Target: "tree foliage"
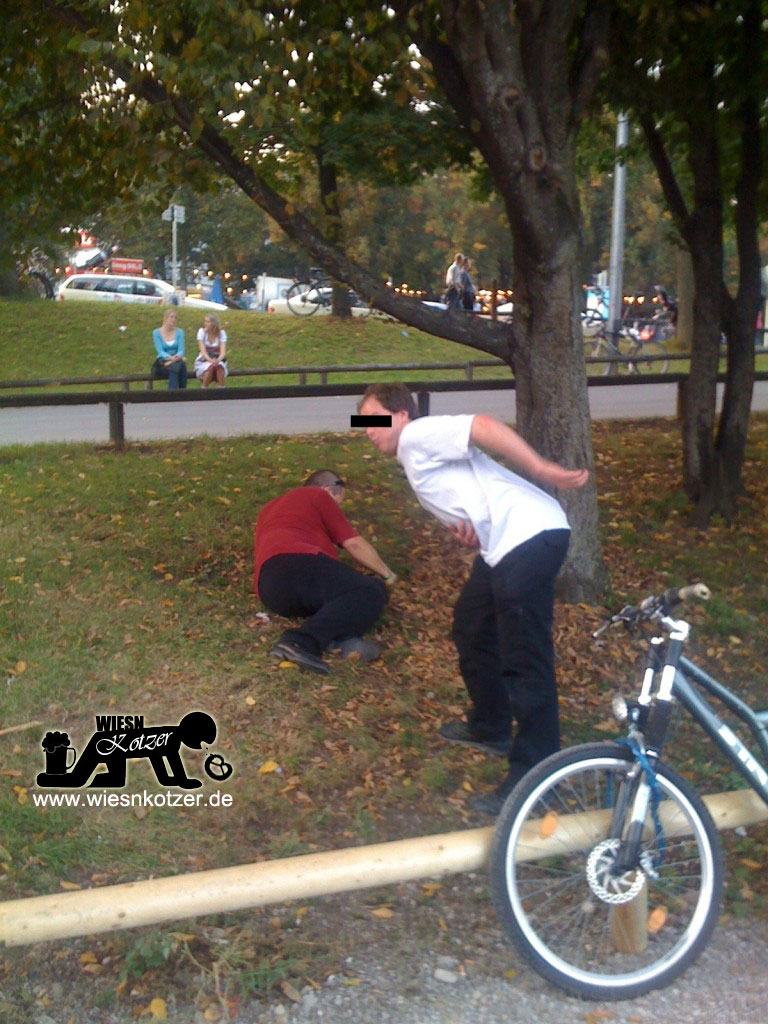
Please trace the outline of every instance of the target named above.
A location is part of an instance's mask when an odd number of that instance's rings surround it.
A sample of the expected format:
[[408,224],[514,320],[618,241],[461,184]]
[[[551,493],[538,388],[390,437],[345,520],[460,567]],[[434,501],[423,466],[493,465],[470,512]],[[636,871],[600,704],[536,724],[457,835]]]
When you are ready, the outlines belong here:
[[[731,516],[740,486],[754,373],[754,329],[760,294],[760,259],[758,231],[768,197],[762,169],[765,165],[766,96],[768,92],[768,5],[762,0],[710,0],[706,3],[623,5],[615,24],[614,53],[623,53],[621,67],[616,63],[610,82],[618,102],[631,107],[640,122],[674,223],[692,256],[695,287],[693,353],[685,410],[683,437],[685,484],[697,507],[697,523],[704,526],[714,510]],[[722,330],[728,338],[728,369],[722,417],[716,431],[715,390]],[[738,257],[737,283],[730,290],[725,278],[725,230],[732,222]]]
[[[91,188],[98,181],[124,194],[163,169],[172,181],[205,181],[213,171],[227,175],[320,264],[380,308],[417,327],[515,362],[518,426],[546,454],[570,464],[593,465],[576,278],[581,223],[574,169],[575,139],[604,63],[611,4],[604,0],[548,0],[510,4],[501,0],[400,0],[388,7],[362,3],[235,3],[231,0],[187,0],[160,8],[140,0],[56,0],[52,3],[11,1],[7,6],[4,59],[29,64],[41,81],[37,97],[24,113],[32,140],[50,116],[64,119],[51,134],[47,161],[66,168],[75,137],[86,140],[82,173]],[[309,156],[331,152],[344,168],[350,151],[360,174],[368,173],[352,137],[357,117],[373,117],[399,151],[378,160],[382,173],[395,164],[404,176],[445,162],[446,147],[472,145],[479,153],[500,196],[514,240],[515,327],[433,311],[395,294],[300,209],[301,197],[290,191]],[[575,530],[568,574],[571,594],[587,595],[602,583],[595,491],[591,487],[566,499]],[[409,148],[409,123],[420,125],[421,145]],[[398,112],[403,131],[393,138],[385,124]],[[0,100],[6,110],[13,107],[11,82]],[[61,111],[49,113],[60,97]]]

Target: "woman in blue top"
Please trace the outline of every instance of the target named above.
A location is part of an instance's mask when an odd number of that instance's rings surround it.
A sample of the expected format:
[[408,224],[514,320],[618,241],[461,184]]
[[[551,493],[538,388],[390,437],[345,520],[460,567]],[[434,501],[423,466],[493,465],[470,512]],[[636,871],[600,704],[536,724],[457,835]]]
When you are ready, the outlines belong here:
[[152,375],[169,381],[168,389],[186,388],[187,380],[187,367],[184,360],[185,344],[184,331],[176,326],[177,313],[172,307],[164,315],[162,326],[153,330],[153,340],[157,354],[157,358],[152,366]]

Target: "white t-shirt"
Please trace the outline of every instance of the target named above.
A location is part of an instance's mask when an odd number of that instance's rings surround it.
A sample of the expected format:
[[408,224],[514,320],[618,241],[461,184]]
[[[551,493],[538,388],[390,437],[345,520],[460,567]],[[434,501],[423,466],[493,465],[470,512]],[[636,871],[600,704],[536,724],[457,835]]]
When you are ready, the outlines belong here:
[[427,416],[410,422],[403,428],[398,442],[397,457],[420,504],[446,525],[458,525],[462,520],[471,522],[480,543],[480,554],[489,566],[495,566],[509,551],[543,531],[569,528],[566,516],[558,502],[542,490],[491,459],[469,441],[473,415]]

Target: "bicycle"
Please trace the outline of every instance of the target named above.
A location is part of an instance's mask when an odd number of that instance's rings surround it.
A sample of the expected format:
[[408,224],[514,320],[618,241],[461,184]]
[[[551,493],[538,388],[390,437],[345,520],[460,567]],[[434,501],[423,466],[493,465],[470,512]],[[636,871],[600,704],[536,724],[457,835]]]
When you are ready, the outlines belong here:
[[[697,959],[707,944],[719,915],[725,885],[722,845],[709,810],[692,785],[661,760],[676,705],[686,710],[767,805],[768,791],[768,711],[758,712],[681,654],[691,627],[670,613],[677,604],[692,597],[709,598],[709,590],[700,584],[649,598],[614,615],[593,635],[600,636],[609,626],[622,623],[632,630],[641,623],[659,623],[662,632],[650,639],[640,693],[635,700],[614,697],[615,715],[629,724],[626,740],[581,745],[556,753],[528,772],[511,794],[498,819],[490,857],[491,892],[504,931],[538,973],[571,994],[588,999],[612,1000],[633,998],[669,984]],[[702,688],[748,726],[761,751],[758,758],[719,717],[697,687]]]
[[665,373],[669,366],[669,358],[664,342],[664,325],[662,321],[637,321],[631,325],[622,325],[614,338],[608,337],[607,324],[603,321],[602,325],[595,325],[591,336],[585,336],[585,345],[589,348],[591,357],[605,362],[603,375],[646,372]]
[[55,294],[54,277],[49,258],[41,249],[34,247],[25,259],[16,263],[16,272],[22,292],[32,296],[47,299],[53,299]]
[[[326,273],[319,268],[310,268],[308,279],[296,281],[288,290],[286,294],[286,301],[288,309],[296,316],[310,316],[320,308],[330,309],[333,297],[333,281]],[[359,307],[356,316],[363,317],[370,315],[370,307],[366,307],[364,312],[356,293],[349,291],[350,307]]]

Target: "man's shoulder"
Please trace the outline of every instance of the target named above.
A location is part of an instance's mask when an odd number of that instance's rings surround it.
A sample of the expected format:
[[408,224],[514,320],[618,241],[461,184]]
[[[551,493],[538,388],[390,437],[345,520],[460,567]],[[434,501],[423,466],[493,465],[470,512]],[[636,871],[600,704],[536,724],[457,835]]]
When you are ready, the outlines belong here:
[[398,448],[398,456],[418,455],[420,451],[429,452],[446,445],[452,448],[456,445],[465,447],[468,442],[473,414],[442,415],[421,417],[406,424],[401,433]]

